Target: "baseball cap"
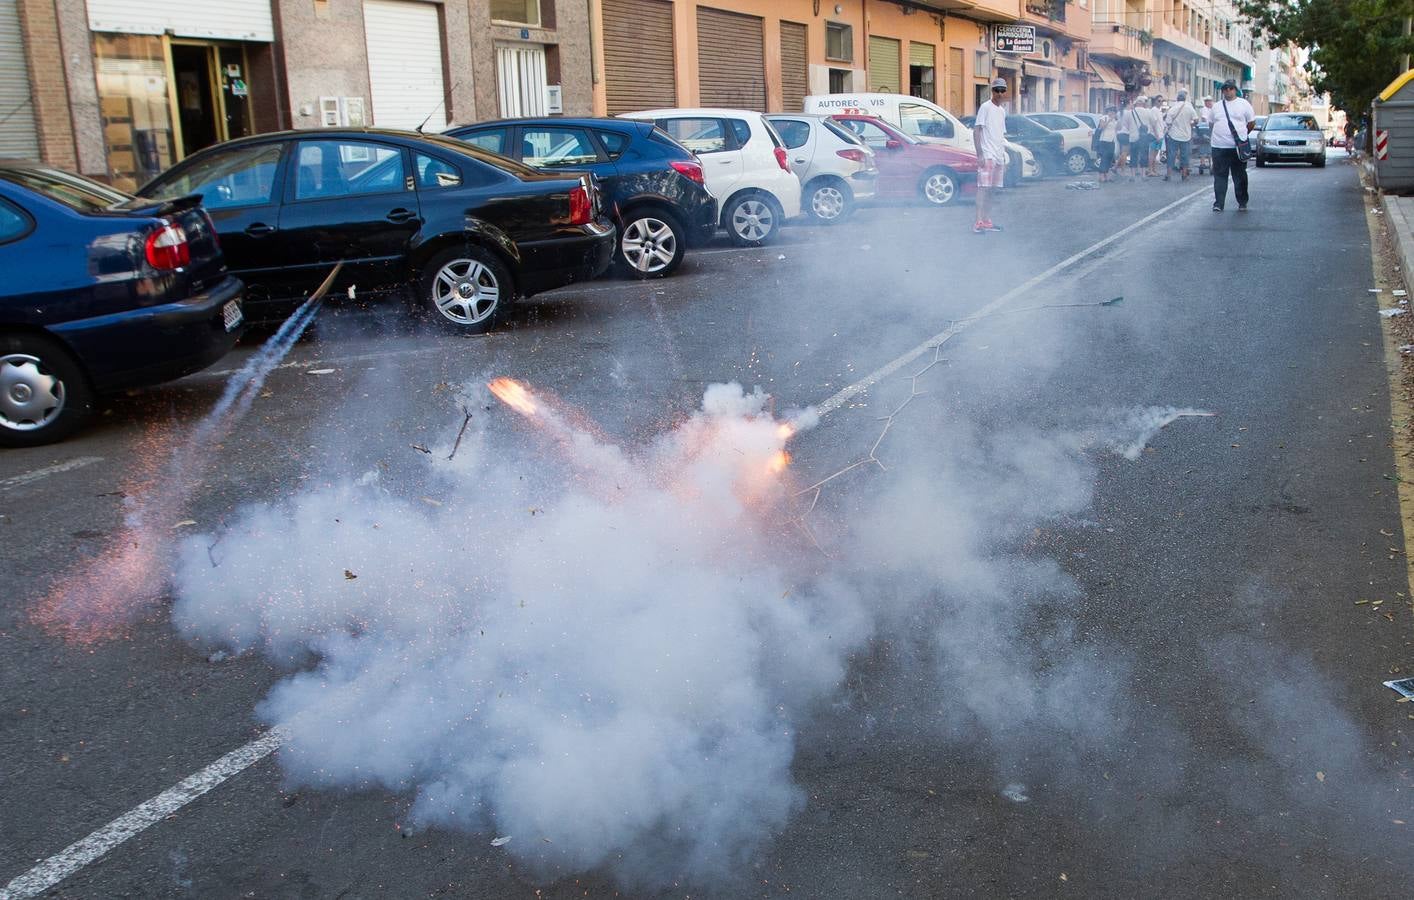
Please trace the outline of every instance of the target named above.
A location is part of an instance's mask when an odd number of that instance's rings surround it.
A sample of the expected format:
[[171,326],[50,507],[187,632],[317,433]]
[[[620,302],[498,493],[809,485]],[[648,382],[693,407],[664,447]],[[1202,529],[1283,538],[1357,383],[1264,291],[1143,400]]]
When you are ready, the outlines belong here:
[[993,79],[991,86],[992,91],[1000,90],[1004,90],[1008,89],[1008,83],[1002,78]]
[[1204,95],[1202,98],[1203,101],[1210,101],[1214,98],[1210,95]]
[[1226,89],[1231,88],[1235,90],[1239,88],[1237,84],[1234,79],[1227,79],[1222,85],[1222,89]]

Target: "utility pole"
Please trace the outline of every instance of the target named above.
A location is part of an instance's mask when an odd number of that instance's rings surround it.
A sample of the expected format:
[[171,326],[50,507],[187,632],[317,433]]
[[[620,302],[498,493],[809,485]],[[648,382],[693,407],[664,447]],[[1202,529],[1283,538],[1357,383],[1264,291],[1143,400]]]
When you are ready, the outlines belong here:
[[[1411,24],[1414,24],[1414,19],[1407,16],[1403,19],[1402,34],[1407,39],[1411,34]],[[1407,52],[1401,56],[1401,73],[1409,70],[1410,66],[1410,54]]]

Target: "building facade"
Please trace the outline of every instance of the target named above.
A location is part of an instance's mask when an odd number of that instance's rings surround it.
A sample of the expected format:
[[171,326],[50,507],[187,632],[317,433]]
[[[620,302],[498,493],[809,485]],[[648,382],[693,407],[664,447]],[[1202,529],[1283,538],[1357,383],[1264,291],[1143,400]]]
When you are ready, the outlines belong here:
[[[370,125],[429,129],[505,116],[613,114],[652,107],[711,105],[774,111],[800,110],[806,95],[880,90],[923,97],[961,116],[975,112],[996,77],[1008,81],[1016,111],[1095,111],[1133,94],[1212,94],[1227,77],[1251,85],[1258,49],[1229,0],[1191,6],[1186,0],[689,0],[186,0],[178,5],[136,0],[0,0],[0,155],[37,158],[132,189],[191,152],[224,140],[275,129]],[[1001,44],[1001,33],[1021,24],[1035,30],[1030,48]],[[1275,63],[1290,72],[1290,58]]]

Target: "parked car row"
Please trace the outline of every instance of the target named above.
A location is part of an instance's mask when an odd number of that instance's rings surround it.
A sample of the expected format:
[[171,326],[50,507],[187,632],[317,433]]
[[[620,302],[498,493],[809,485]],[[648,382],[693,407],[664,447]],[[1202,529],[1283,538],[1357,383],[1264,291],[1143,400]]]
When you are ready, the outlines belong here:
[[[969,123],[917,98],[862,94],[807,98],[807,112],[770,114],[718,108],[645,110],[614,118],[514,119],[453,128],[443,135],[375,128],[286,131],[239,139],[198,151],[140,188],[137,196],[37,164],[0,161],[0,268],[10,276],[0,288],[0,446],[26,446],[58,439],[80,426],[100,394],[179,377],[208,365],[230,350],[247,322],[279,321],[340,265],[333,291],[343,295],[401,293],[446,326],[473,332],[494,328],[517,299],[598,276],[613,263],[631,277],[665,277],[720,228],[739,246],[756,246],[774,239],[785,221],[803,214],[821,223],[843,222],[862,201],[911,199],[943,207],[975,189],[976,163]],[[1018,177],[1038,175],[1036,158],[1050,166],[1067,159],[1061,134],[1014,115],[1019,143],[1007,147]]]

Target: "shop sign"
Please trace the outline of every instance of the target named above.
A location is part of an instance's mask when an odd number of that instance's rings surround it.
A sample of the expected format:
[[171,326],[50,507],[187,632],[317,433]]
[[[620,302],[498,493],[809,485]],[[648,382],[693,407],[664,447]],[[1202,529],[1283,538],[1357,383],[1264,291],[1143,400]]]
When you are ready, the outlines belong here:
[[994,49],[999,52],[1018,53],[1033,53],[1036,49],[1036,26],[1017,24],[1004,24],[995,26],[994,41]]

